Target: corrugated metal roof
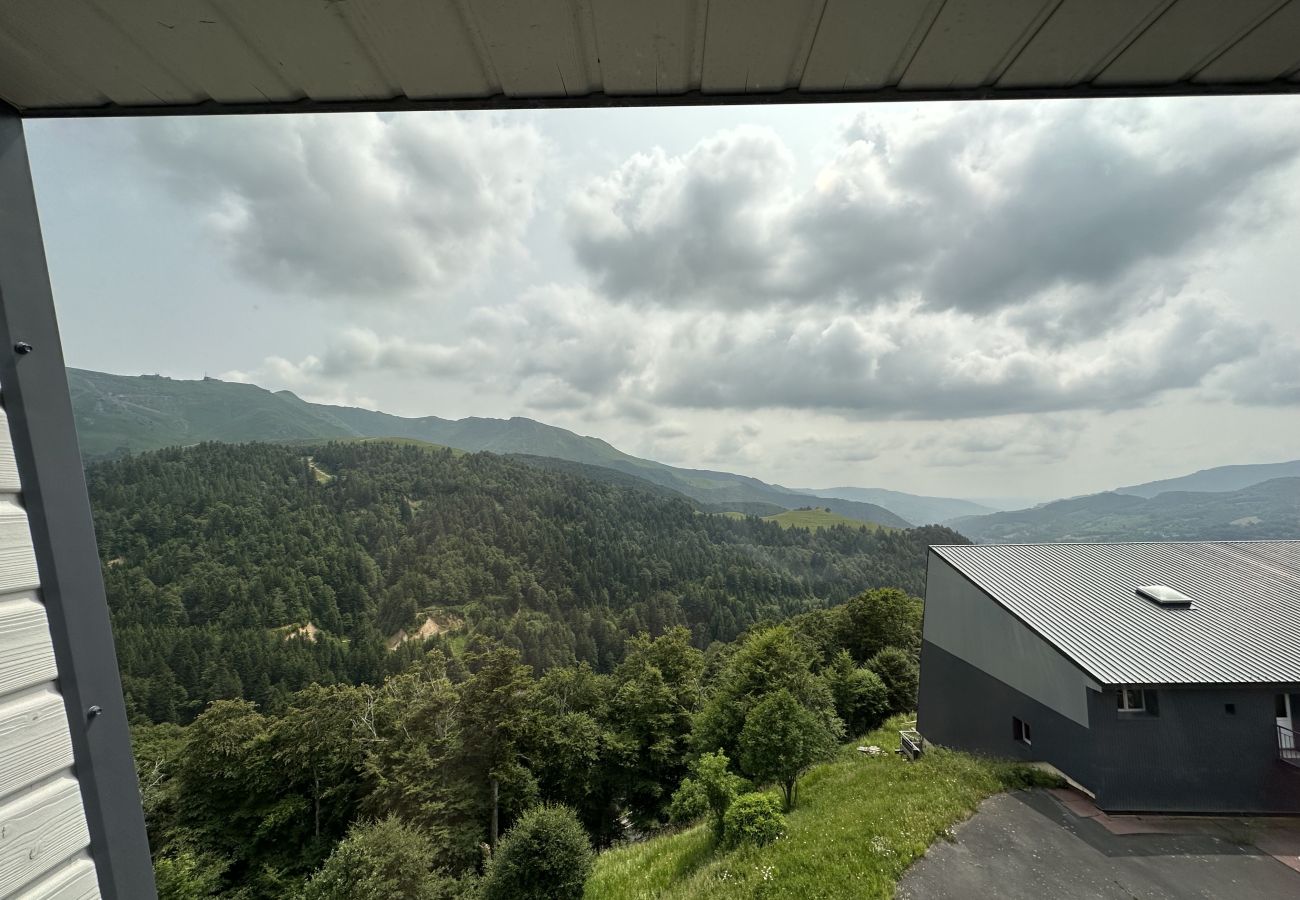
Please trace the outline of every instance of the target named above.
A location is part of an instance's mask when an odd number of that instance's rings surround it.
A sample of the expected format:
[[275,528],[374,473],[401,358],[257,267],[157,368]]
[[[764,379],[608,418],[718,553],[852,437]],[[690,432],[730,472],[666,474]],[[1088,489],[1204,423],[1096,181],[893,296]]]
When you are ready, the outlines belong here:
[[[1300,683],[1300,541],[1237,542],[934,546],[930,548],[1102,684]],[[1192,608],[1162,608],[1136,594],[1137,586],[1166,585],[1192,598]]]
[[313,108],[321,104],[374,109],[414,107],[783,101],[1039,95],[1062,96],[1300,90],[1300,0],[880,0],[45,0],[0,3],[0,98],[27,114],[195,112]]

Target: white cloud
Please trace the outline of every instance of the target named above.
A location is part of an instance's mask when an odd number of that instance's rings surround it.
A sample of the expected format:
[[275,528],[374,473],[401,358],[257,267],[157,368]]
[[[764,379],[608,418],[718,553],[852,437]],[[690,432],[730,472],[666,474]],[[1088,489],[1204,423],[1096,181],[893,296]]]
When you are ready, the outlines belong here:
[[500,253],[522,253],[520,241],[535,209],[538,182],[546,170],[547,147],[535,128],[483,117],[360,114],[344,116],[277,116],[204,120],[141,120],[136,132],[138,146],[160,171],[173,195],[205,217],[216,243],[245,275],[269,287],[312,295],[384,302],[413,296],[430,297],[466,282]]

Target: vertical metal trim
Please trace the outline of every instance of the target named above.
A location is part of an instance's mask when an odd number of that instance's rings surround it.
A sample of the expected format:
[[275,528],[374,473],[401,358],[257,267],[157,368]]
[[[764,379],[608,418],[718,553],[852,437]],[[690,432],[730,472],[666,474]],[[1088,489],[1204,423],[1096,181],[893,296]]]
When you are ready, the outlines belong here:
[[13,111],[0,105],[0,380],[30,524],[62,693],[69,722],[75,760],[101,893],[106,900],[151,900],[156,897],[149,849],[91,513],[76,433],[21,119]]

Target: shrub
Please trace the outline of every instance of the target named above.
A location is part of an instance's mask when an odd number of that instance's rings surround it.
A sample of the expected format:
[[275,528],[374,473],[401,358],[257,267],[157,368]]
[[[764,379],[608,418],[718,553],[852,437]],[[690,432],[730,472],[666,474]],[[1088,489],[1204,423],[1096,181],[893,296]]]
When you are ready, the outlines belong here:
[[880,725],[889,710],[889,692],[882,679],[872,669],[855,666],[848,651],[841,649],[833,658],[825,673],[825,677],[834,699],[837,714],[843,719],[849,732],[854,735],[860,735]]
[[584,884],[594,864],[594,855],[587,835],[572,808],[560,805],[543,805],[529,809],[500,841],[488,864],[483,887],[483,900],[581,900]]
[[201,900],[215,896],[221,887],[222,876],[226,864],[212,856],[184,848],[158,857],[154,863],[156,888],[160,900]]
[[[704,754],[691,763],[690,768],[694,778],[685,779],[677,794],[684,789],[702,798],[705,805],[703,812],[710,812],[715,836],[722,837],[724,816],[733,799],[747,786],[744,779],[729,770],[730,761],[725,753],[720,751]],[[683,813],[688,803],[697,803],[698,799],[682,795]],[[689,789],[686,785],[687,781],[693,782]],[[674,801],[678,800],[675,793]]]
[[701,818],[710,812],[709,797],[702,785],[691,777],[686,777],[682,782],[678,789],[672,796],[668,811],[670,821],[676,824],[685,824]]
[[732,847],[744,844],[762,846],[772,842],[784,833],[784,816],[781,810],[781,801],[767,793],[745,793],[736,798],[730,806],[725,816],[724,832],[726,843]]
[[908,712],[916,708],[919,677],[919,668],[912,655],[905,650],[895,647],[887,647],[874,655],[867,663],[868,668],[875,672],[884,683],[888,692],[890,713]]
[[301,895],[302,900],[387,900],[398,897],[411,900],[443,900],[454,895],[455,880],[431,870],[434,852],[431,840],[421,830],[392,817],[383,820],[354,825],[307,884]]
[[851,599],[836,609],[839,626],[839,644],[849,649],[856,661],[866,661],[887,647],[899,647],[914,653],[920,650],[923,601],[895,588],[882,588],[868,591]]
[[816,714],[803,706],[787,690],[780,690],[762,701],[749,712],[740,736],[741,760],[744,771],[759,782],[773,780],[782,786],[787,811],[795,804],[797,778],[814,763],[828,757],[833,751],[837,735],[830,733]]

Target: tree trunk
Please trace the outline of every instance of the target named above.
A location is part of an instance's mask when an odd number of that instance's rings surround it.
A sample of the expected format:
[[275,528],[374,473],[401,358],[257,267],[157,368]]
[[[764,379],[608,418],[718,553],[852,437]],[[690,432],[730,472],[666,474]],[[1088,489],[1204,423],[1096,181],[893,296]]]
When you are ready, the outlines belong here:
[[490,827],[490,845],[495,849],[498,839],[499,807],[499,781],[494,776],[491,780],[492,802],[491,820]]
[[793,798],[795,787],[795,781],[791,780],[783,784],[785,804],[785,809],[787,812],[791,810],[793,805]]

